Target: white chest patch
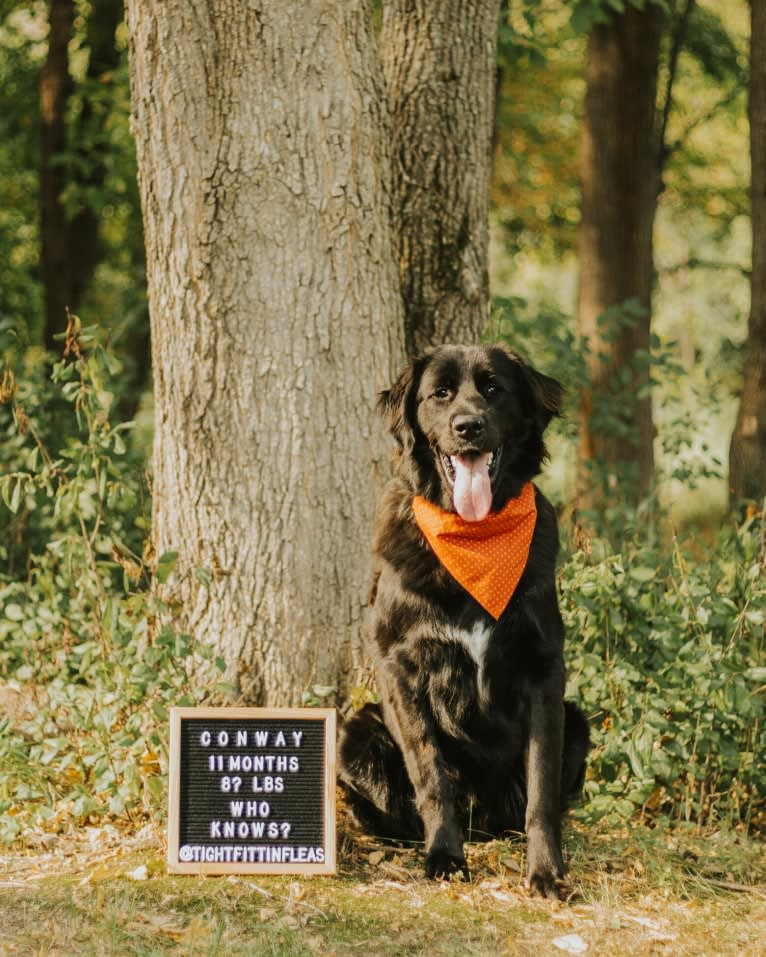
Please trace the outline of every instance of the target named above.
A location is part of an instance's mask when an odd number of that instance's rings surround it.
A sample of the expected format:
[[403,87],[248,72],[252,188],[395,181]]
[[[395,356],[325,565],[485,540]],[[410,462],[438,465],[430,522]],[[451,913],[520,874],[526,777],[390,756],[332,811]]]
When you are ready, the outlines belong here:
[[477,621],[471,630],[454,628],[451,634],[452,639],[462,645],[469,653],[477,665],[480,682],[486,649],[491,633],[491,629],[485,622]]

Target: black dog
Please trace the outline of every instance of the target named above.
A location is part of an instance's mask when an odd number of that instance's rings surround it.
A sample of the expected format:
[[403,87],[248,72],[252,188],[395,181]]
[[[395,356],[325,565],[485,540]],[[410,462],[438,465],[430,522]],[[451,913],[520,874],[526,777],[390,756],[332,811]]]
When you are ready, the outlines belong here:
[[[443,346],[419,358],[379,400],[399,448],[397,474],[385,490],[373,543],[376,565],[367,637],[375,662],[381,705],[368,705],[345,723],[339,747],[340,775],[352,811],[363,828],[386,839],[425,840],[427,877],[467,871],[463,848],[463,828],[469,823],[473,837],[525,829],[528,836],[528,879],[532,891],[554,897],[564,870],[560,840],[560,817],[568,796],[581,786],[589,743],[587,722],[577,707],[564,702],[563,627],[558,608],[554,569],[559,537],[553,507],[531,483],[545,457],[543,429],[560,410],[562,387],[504,348]],[[486,533],[490,557],[483,555]]]

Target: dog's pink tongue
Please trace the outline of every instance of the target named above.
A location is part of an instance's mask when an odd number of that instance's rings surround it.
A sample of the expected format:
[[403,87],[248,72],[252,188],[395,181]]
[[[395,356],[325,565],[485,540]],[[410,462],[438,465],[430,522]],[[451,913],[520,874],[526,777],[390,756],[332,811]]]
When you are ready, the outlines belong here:
[[453,502],[457,512],[464,520],[472,522],[481,521],[490,511],[492,500],[491,486],[488,469],[491,452],[474,458],[467,458],[455,455],[450,459],[455,472],[453,495]]

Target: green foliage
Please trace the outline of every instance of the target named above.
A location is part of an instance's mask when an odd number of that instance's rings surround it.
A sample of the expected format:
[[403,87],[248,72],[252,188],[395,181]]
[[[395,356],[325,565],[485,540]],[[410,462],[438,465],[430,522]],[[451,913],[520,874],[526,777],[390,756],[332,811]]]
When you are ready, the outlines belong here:
[[[70,72],[73,80],[67,118],[67,148],[54,160],[67,171],[67,183],[62,198],[71,221],[84,211],[97,216],[100,263],[87,288],[81,311],[111,317],[111,339],[130,376],[136,371],[131,366],[132,340],[148,326],[145,288],[143,238],[136,175],[135,149],[129,127],[130,105],[126,28],[122,20],[119,0],[106,0],[99,4],[77,2],[73,41],[70,47]],[[40,263],[39,180],[40,158],[40,131],[38,77],[47,52],[47,5],[9,1],[0,5],[0,248],[4,249],[3,280],[0,284],[0,323],[10,322],[24,344],[38,345],[43,335],[43,293]],[[95,41],[112,44],[114,67],[100,72],[89,69]],[[110,38],[96,37],[96,26],[110,18],[120,24]]]
[[[176,557],[170,553],[155,559],[143,542],[147,524],[143,466],[128,442],[129,424],[112,425],[110,419],[120,367],[112,354],[100,345],[93,329],[83,329],[72,316],[63,360],[54,365],[51,384],[38,374],[34,383],[43,393],[35,405],[25,383],[18,386],[8,366],[4,369],[0,417],[8,440],[0,445],[0,494],[10,520],[5,572],[0,576],[0,692],[8,716],[0,722],[0,839],[11,839],[32,824],[54,829],[101,814],[139,816],[164,802],[164,766],[168,707],[196,704],[216,687],[213,676],[224,664],[213,659],[210,648],[172,629],[173,592],[159,587],[171,577]],[[46,401],[56,393],[64,400],[71,422],[57,436],[46,418]],[[42,444],[44,434],[59,440],[53,446]],[[199,662],[207,666],[204,677],[197,672]],[[22,553],[14,541],[26,543]]]
[[502,340],[528,358],[533,357],[536,366],[561,382],[569,396],[576,395],[586,374],[585,358],[572,319],[553,306],[534,307],[528,300],[520,296],[495,296],[492,303],[492,316],[485,335],[489,341]]
[[[766,748],[766,515],[752,514],[740,528],[726,527],[706,545],[692,540],[683,548],[662,506],[664,487],[677,482],[688,491],[723,468],[708,448],[697,446],[699,407],[714,402],[710,387],[705,397],[683,376],[674,343],[653,338],[651,355],[638,355],[619,388],[630,388],[636,372],[647,367],[655,394],[663,396],[664,420],[658,442],[661,463],[655,492],[635,509],[616,498],[585,518],[596,538],[570,543],[568,523],[561,523],[569,552],[559,571],[562,610],[567,628],[569,694],[582,705],[591,720],[594,739],[583,814],[587,818],[665,817],[706,826],[721,822],[766,825],[766,768],[757,758]],[[588,343],[577,340],[572,323],[554,309],[537,311],[521,298],[496,299],[490,338],[503,338],[564,384],[575,401],[587,379]],[[601,332],[607,340],[637,318],[636,306],[630,303],[603,315]],[[616,403],[608,401],[594,411],[601,430],[630,439]],[[570,450],[576,439],[576,422],[572,416],[557,424],[559,441]],[[600,481],[597,463],[591,463],[592,481]]]
[[[723,464],[699,433],[699,409],[705,406],[710,414],[718,412],[719,398],[712,371],[698,373],[697,382],[686,375],[679,359],[678,343],[652,334],[650,350],[637,350],[632,359],[614,372],[611,393],[598,395],[590,386],[589,363],[596,358],[601,364],[610,362],[606,348],[623,330],[631,328],[644,314],[644,308],[637,300],[628,300],[607,310],[598,320],[600,351],[594,356],[595,347],[587,338],[577,334],[573,321],[553,307],[534,307],[522,297],[494,297],[492,321],[487,332],[489,339],[501,339],[535,361],[536,366],[559,380],[565,386],[566,404],[564,418],[552,424],[551,434],[563,440],[565,453],[572,461],[578,437],[577,405],[584,390],[590,392],[592,405],[590,415],[594,431],[622,443],[625,451],[615,485],[614,467],[596,459],[585,463],[589,486],[606,490],[612,485],[616,491],[616,500],[604,491],[597,511],[584,516],[588,523],[616,543],[645,521],[648,509],[654,510],[668,487],[681,482],[688,492],[710,478],[721,479]],[[638,395],[650,388],[662,412],[658,426],[658,459],[654,491],[638,512],[624,508],[624,491],[634,481],[637,429],[619,396],[635,389]],[[571,476],[560,496],[571,500],[574,480]]]
[[[65,345],[66,359],[55,364],[51,376],[49,359],[39,350],[20,348],[21,333],[10,322],[0,323],[0,357],[4,358],[5,405],[0,407],[1,466],[0,495],[9,511],[0,515],[0,556],[7,561],[10,575],[25,574],[34,555],[46,551],[50,541],[83,521],[93,521],[97,528],[109,518],[110,534],[129,550],[140,549],[146,524],[141,483],[125,481],[125,465],[140,478],[144,474],[140,456],[126,441],[131,424],[110,425],[110,415],[122,392],[121,366],[112,353],[96,345],[97,328],[81,329],[79,319],[71,317]],[[57,449],[55,457],[48,450]]]
[[[130,127],[130,92],[128,58],[128,38],[119,0],[109,0],[102,5],[86,4],[86,14],[79,21],[79,50],[89,67],[75,72],[75,84],[69,105],[67,149],[58,159],[67,171],[67,184],[62,197],[71,220],[85,209],[97,217],[103,258],[91,284],[82,307],[83,312],[120,318],[110,330],[110,344],[128,366],[130,349],[128,339],[148,323],[146,302],[143,233],[137,179],[135,147]],[[93,65],[96,44],[111,46],[108,58],[110,65],[100,73]],[[99,36],[99,31],[112,32],[112,36]]]
[[0,285],[0,322],[21,317],[37,317],[29,323],[32,336],[39,335],[42,295],[38,273],[37,224],[38,156],[39,128],[37,98],[37,77],[43,45],[43,32],[34,29],[34,16],[18,4],[5,3],[0,9],[0,247],[3,251],[3,273]]
[[719,84],[735,83],[745,85],[747,80],[747,71],[746,60],[719,15],[707,7],[696,2],[691,11],[684,46],[689,55],[695,58],[707,76]]
[[497,44],[498,64],[512,67],[521,61],[534,66],[544,66],[546,62],[545,45],[538,32],[541,19],[539,15],[539,0],[522,0],[521,4],[501,4],[497,35]]
[[315,684],[302,694],[302,705],[305,707],[333,707],[336,702],[337,690],[334,686]]
[[[512,5],[501,23],[499,63],[503,66],[497,117],[492,194],[494,219],[502,228],[501,240],[511,255],[534,252],[536,261],[555,262],[574,250],[579,219],[578,124],[582,106],[585,38],[592,26],[631,6],[648,6],[624,0],[561,0],[553,4]],[[670,154],[664,166],[657,240],[658,266],[665,267],[670,237],[681,251],[669,261],[674,267],[679,259],[699,263],[738,262],[731,243],[731,230],[738,217],[748,215],[747,127],[745,114],[748,20],[746,3],[736,0],[728,5],[694,4],[688,18],[673,83],[666,146]],[[686,1],[660,4],[667,10],[658,83],[659,111],[668,88],[670,52]],[[665,208],[673,217],[666,221]]]
[[664,12],[670,12],[670,0],[571,0],[571,20],[573,28],[577,33],[587,33],[593,26],[607,23],[616,15],[623,14],[629,6],[642,11],[649,5],[660,6]]
[[512,3],[501,19],[498,38],[499,81],[492,180],[492,201],[502,233],[502,240],[509,253],[534,250],[546,257],[558,257],[573,247],[579,217],[579,196],[577,162],[578,114],[581,95],[582,61],[585,44],[573,35],[566,18],[566,11],[554,5],[552,14],[537,4],[518,7]]
[[560,574],[562,609],[569,636],[569,691],[590,716],[594,743],[586,786],[586,817],[664,816],[705,826],[725,823],[766,824],[766,769],[759,757],[766,749],[766,515],[752,515],[740,529],[724,529],[704,559],[693,560],[676,540],[672,548],[627,542],[620,553],[613,553],[603,541],[594,542],[591,554],[579,550],[562,566]]

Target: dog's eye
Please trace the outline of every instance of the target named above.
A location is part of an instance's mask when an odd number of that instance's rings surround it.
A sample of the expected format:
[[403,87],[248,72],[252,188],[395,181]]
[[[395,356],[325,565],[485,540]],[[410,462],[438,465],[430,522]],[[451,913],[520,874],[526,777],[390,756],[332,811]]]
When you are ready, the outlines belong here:
[[485,384],[484,389],[484,394],[486,398],[490,398],[498,394],[500,390],[499,386],[494,381],[490,381]]
[[448,398],[451,393],[451,389],[447,386],[442,385],[437,387],[434,391],[433,395],[437,398],[442,399]]

